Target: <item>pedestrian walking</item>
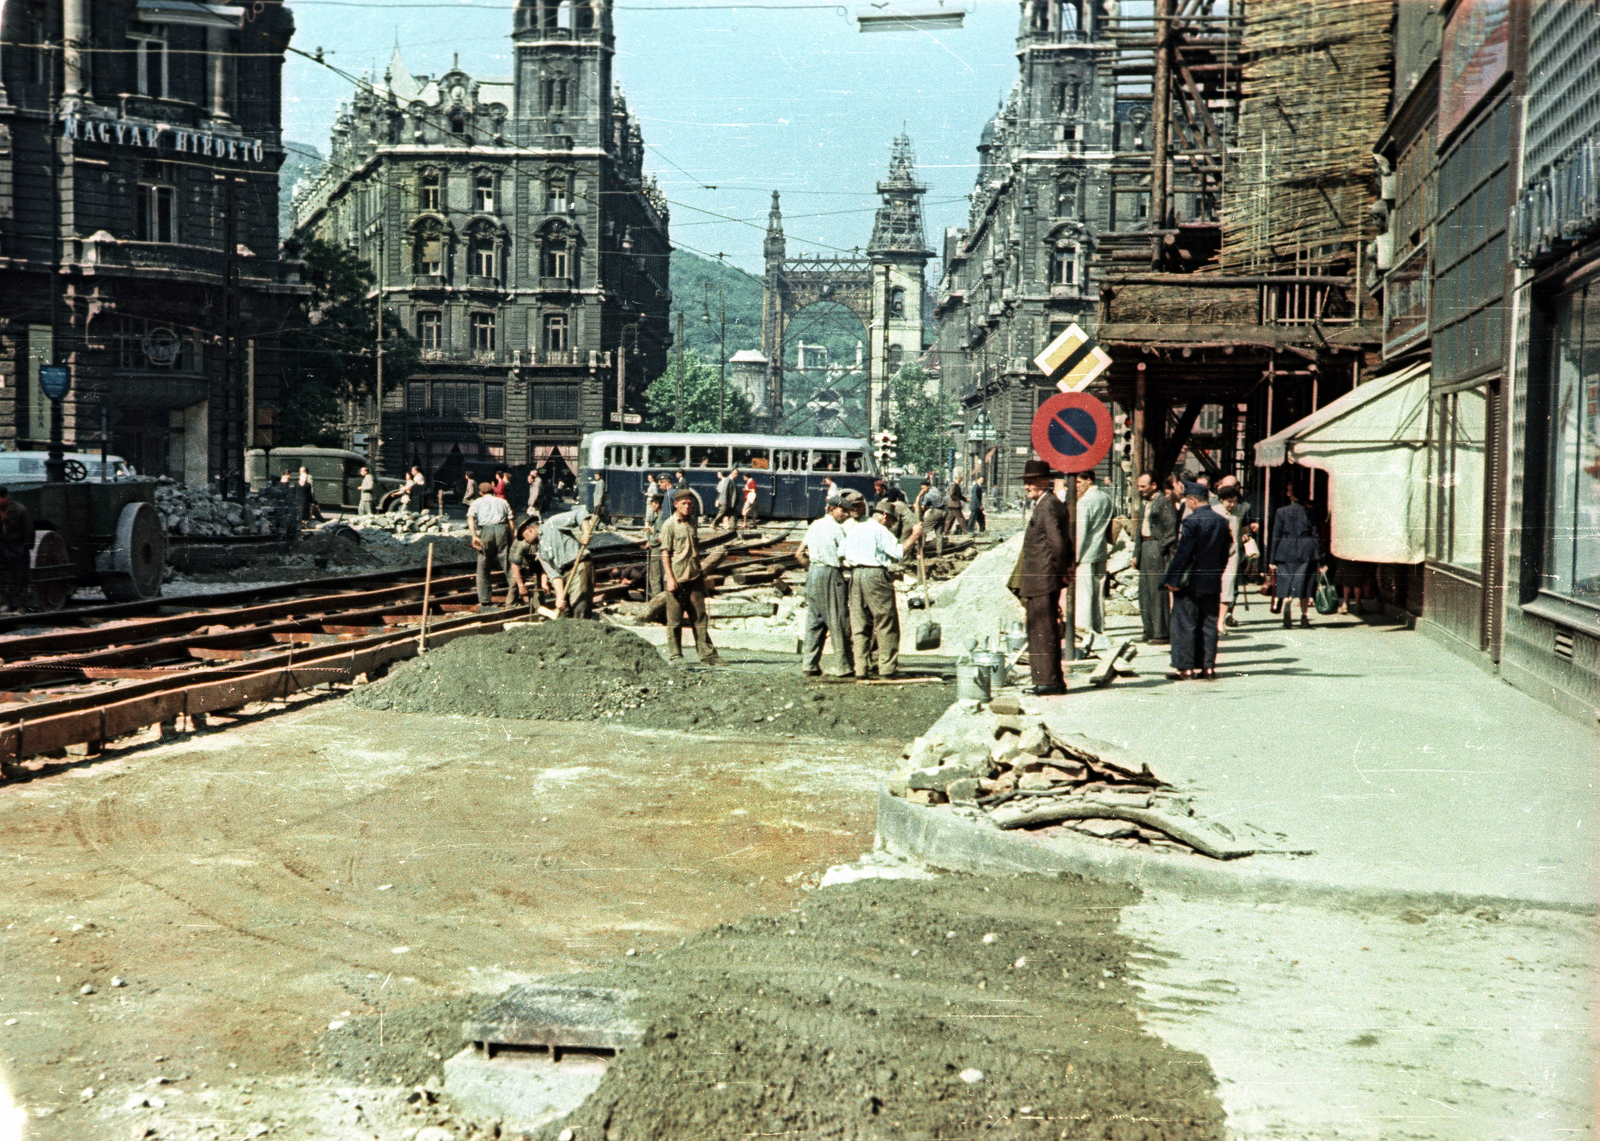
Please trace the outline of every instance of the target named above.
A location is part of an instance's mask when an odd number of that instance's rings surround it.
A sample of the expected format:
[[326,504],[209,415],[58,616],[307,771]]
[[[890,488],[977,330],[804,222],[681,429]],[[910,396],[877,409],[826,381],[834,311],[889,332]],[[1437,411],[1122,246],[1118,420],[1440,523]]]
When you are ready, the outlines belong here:
[[1105,646],[1104,598],[1109,552],[1109,532],[1113,511],[1111,497],[1097,484],[1093,471],[1077,473],[1074,480],[1076,499],[1076,540],[1077,562],[1074,605],[1076,630],[1083,632],[1086,646],[1092,651]]
[[758,495],[758,488],[754,476],[750,475],[746,480],[742,488],[740,514],[738,529],[742,531],[754,526],[756,519],[756,503]]
[[20,612],[28,607],[31,584],[31,564],[35,538],[35,524],[26,508],[11,499],[8,488],[0,486],[0,577],[3,581],[5,600],[4,610]]
[[373,514],[376,480],[373,474],[367,466],[361,466],[360,471],[361,479],[359,485],[358,516],[367,517]]
[[464,473],[464,483],[461,501],[463,505],[468,505],[476,499],[478,494],[478,481],[474,472],[469,470]]
[[1163,586],[1166,568],[1176,547],[1178,536],[1178,517],[1171,490],[1161,484],[1152,472],[1144,472],[1136,479],[1136,489],[1141,502],[1136,526],[1138,537],[1132,566],[1138,574],[1139,603],[1144,639],[1147,644],[1163,644],[1169,641],[1170,594]]
[[510,581],[509,558],[512,512],[506,500],[492,494],[492,485],[485,481],[479,484],[477,496],[466,512],[472,548],[477,552],[476,583],[479,611],[487,610],[492,604],[491,568],[496,567]]
[[646,600],[652,599],[665,590],[663,565],[660,558],[661,534],[674,515],[670,507],[674,491],[672,478],[663,472],[657,478],[647,500],[647,535],[644,542],[646,553]]
[[892,575],[898,568],[905,549],[884,523],[893,513],[894,503],[881,499],[872,509],[872,517],[849,530],[842,545],[843,559],[850,569],[849,608],[854,674],[857,680],[866,680],[875,645],[879,678],[890,679],[898,676],[900,625]]
[[607,484],[600,471],[592,473],[590,488],[590,510],[596,517],[597,524],[603,524],[608,519]]
[[961,477],[957,474],[952,480],[946,496],[947,504],[947,517],[945,527],[945,533],[966,532],[969,526],[965,511],[969,498],[962,486]]
[[891,502],[904,503],[906,498],[904,491],[897,482],[891,484],[882,477],[877,477],[874,482],[874,501],[887,499]]
[[923,544],[928,536],[933,536],[936,540],[937,555],[943,556],[944,550],[944,539],[946,515],[946,499],[944,495],[932,481],[931,476],[922,482],[917,500],[916,507],[923,530]]
[[1059,477],[1042,460],[1028,460],[1023,471],[1024,495],[1031,508],[1017,562],[1007,586],[1023,603],[1025,610],[1032,692],[1039,697],[1067,692],[1062,667],[1062,616],[1059,603],[1064,586],[1070,588],[1074,551],[1074,536],[1068,531],[1065,505],[1053,494],[1054,481]]
[[673,517],[662,531],[660,556],[667,598],[668,658],[682,660],[681,631],[684,625],[692,625],[698,659],[704,666],[721,664],[709,636],[709,618],[705,598],[706,591],[696,525],[690,520],[695,504],[692,490],[675,490],[672,499]]
[[1222,477],[1218,482],[1215,494],[1219,501],[1226,500],[1229,488],[1234,490],[1234,501],[1227,514],[1235,520],[1238,539],[1236,564],[1231,585],[1225,589],[1223,600],[1226,626],[1238,626],[1238,620],[1232,612],[1240,593],[1260,570],[1259,526],[1253,504],[1245,497],[1243,488],[1235,476],[1230,474]]
[[1219,638],[1226,636],[1226,629],[1232,618],[1231,611],[1240,564],[1241,555],[1242,519],[1236,514],[1240,492],[1237,482],[1219,484],[1213,495],[1213,510],[1222,516],[1229,526],[1230,540],[1227,560],[1222,573],[1218,612],[1216,618]]
[[527,478],[526,516],[537,519],[541,513],[542,499],[544,487],[542,477],[537,468],[530,468]]
[[848,676],[853,670],[852,634],[849,619],[848,587],[844,575],[843,545],[847,534],[843,525],[847,515],[846,501],[841,495],[828,498],[824,514],[810,524],[796,553],[801,565],[807,568],[805,591],[806,611],[802,673],[807,676],[820,676],[825,639],[831,638],[836,662],[835,677]]
[[1275,596],[1282,609],[1284,628],[1292,627],[1292,600],[1299,599],[1301,611],[1300,623],[1302,627],[1310,627],[1309,614],[1319,560],[1323,557],[1318,531],[1304,505],[1304,488],[1292,480],[1285,491],[1290,502],[1276,511],[1273,518],[1268,568],[1275,574]]
[[1195,481],[1186,482],[1184,490],[1188,512],[1181,525],[1178,544],[1167,570],[1163,585],[1173,596],[1169,677],[1179,680],[1201,677],[1214,680],[1218,631],[1217,615],[1221,597],[1222,577],[1232,540],[1228,522],[1209,506],[1209,489]]
[[503,499],[509,500],[509,491],[510,471],[502,468],[495,471],[492,492],[496,496]]
[[408,474],[404,504],[404,509],[414,513],[421,514],[425,508],[429,482],[419,465],[413,465]]
[[306,465],[300,465],[298,472],[297,486],[298,490],[300,518],[303,523],[314,520],[319,522],[324,519],[315,496],[314,483]]
[[987,490],[983,477],[979,475],[973,477],[969,500],[968,533],[986,533],[986,516],[985,503]]
[[537,543],[539,561],[554,593],[554,608],[559,616],[585,619],[593,617],[593,563],[583,539],[584,526],[594,513],[580,504],[571,509],[543,520]]

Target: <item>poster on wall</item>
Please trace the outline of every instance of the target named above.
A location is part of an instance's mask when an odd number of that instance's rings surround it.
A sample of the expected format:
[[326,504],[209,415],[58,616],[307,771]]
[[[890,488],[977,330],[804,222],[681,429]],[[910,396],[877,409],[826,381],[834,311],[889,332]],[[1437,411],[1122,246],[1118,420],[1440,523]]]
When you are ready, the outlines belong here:
[[1460,0],[1444,29],[1441,50],[1441,74],[1438,127],[1440,141],[1449,136],[1465,119],[1507,70],[1509,50],[1509,0]]

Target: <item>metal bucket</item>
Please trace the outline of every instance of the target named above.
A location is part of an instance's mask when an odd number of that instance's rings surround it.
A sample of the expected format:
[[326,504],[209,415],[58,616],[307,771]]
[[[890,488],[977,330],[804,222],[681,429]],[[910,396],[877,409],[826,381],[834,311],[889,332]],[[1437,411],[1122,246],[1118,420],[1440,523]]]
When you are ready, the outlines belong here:
[[984,687],[987,697],[994,690],[1008,684],[1006,654],[996,651],[979,651],[971,655],[973,666],[985,673]]
[[987,668],[973,663],[961,662],[956,665],[957,693],[958,700],[977,701],[981,702],[989,700],[991,695],[989,674]]
[[1006,648],[1014,652],[1027,647],[1028,637],[1024,628],[1019,624],[1006,632],[1005,638]]

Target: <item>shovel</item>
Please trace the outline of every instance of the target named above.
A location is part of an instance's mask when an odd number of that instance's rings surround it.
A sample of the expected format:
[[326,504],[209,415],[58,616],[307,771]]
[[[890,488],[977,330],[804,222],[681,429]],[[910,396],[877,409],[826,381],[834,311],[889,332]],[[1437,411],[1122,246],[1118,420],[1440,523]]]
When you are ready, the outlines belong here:
[[[915,646],[918,651],[938,649],[942,641],[942,629],[940,624],[930,619],[919,624],[916,631]],[[922,599],[908,599],[908,605],[914,608],[926,609],[928,605],[926,583],[926,568],[923,544],[919,541],[918,548],[918,561],[919,583],[922,589]],[[914,606],[920,600],[921,607]]]

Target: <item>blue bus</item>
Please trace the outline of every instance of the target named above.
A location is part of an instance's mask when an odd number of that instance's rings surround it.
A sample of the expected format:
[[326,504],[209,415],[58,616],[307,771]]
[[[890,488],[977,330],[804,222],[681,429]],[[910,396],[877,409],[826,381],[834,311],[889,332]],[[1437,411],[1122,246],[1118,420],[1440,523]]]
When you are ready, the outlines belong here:
[[588,505],[591,476],[598,471],[606,482],[608,509],[613,516],[644,518],[647,480],[661,472],[686,474],[688,486],[697,496],[700,516],[708,521],[714,514],[718,474],[736,467],[743,478],[754,477],[757,487],[756,513],[763,519],[813,519],[822,514],[825,496],[824,478],[830,478],[839,488],[858,491],[871,500],[878,475],[867,440],[849,438],[627,431],[607,431],[585,435],[580,443],[580,498]]

